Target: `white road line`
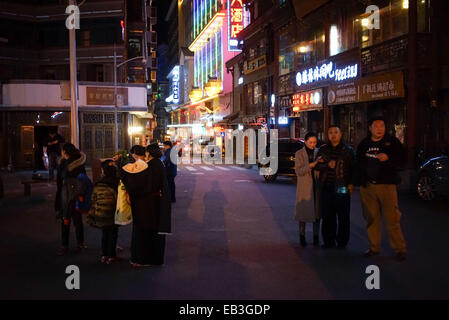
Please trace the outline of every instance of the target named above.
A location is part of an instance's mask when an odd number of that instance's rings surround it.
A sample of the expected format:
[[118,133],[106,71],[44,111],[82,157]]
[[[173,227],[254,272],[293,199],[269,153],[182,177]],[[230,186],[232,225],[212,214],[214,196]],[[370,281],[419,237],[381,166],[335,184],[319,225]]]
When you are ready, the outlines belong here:
[[204,175],[204,173],[202,172],[195,172],[191,174],[200,175]]
[[241,167],[235,166],[233,166],[231,167],[242,171],[247,171],[248,169]]
[[207,171],[213,171],[213,169],[209,167],[205,166],[201,166],[201,168]]
[[224,167],[218,166],[214,166],[214,167],[224,171],[228,171],[231,169]]
[[192,167],[188,166],[184,167],[190,171],[196,171],[196,169]]

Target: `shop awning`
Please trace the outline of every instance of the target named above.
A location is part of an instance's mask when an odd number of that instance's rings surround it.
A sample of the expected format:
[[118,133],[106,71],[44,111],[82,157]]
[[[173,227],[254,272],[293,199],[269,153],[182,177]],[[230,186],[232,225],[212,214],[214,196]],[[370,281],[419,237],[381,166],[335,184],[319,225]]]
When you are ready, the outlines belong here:
[[238,111],[236,112],[235,112],[227,116],[223,117],[223,120],[226,121],[228,120],[231,121],[235,119],[239,116],[240,112]]

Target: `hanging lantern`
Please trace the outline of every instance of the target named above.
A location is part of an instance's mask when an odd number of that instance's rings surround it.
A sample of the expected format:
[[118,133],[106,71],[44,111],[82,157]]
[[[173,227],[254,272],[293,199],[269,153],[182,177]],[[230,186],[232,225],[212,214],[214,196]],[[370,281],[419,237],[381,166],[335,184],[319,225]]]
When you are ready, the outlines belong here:
[[222,91],[222,82],[219,80],[215,78],[210,78],[210,79],[205,85],[205,90],[209,98],[216,95]]
[[191,102],[196,102],[200,100],[201,100],[202,96],[202,90],[200,88],[196,87],[195,87],[190,91],[189,95],[189,99],[190,97]]

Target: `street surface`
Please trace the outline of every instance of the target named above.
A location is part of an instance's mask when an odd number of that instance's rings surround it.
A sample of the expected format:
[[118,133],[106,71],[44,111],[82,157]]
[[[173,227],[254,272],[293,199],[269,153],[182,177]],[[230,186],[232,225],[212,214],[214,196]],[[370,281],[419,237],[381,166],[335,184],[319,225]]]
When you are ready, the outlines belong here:
[[[60,222],[55,220],[53,201],[56,185],[47,183],[32,186],[32,196],[25,199],[20,182],[23,176],[31,173],[2,174],[5,182],[5,199],[0,200],[0,299],[249,299],[449,299],[449,256],[448,252],[449,234],[449,205],[443,201],[426,204],[409,195],[400,195],[400,207],[403,214],[402,223],[409,250],[409,258],[404,262],[396,262],[384,234],[382,256],[366,259],[361,253],[368,247],[358,192],[353,195],[351,214],[351,240],[346,250],[326,250],[309,245],[306,249],[299,246],[297,222],[293,219],[296,187],[289,178],[279,178],[275,183],[267,184],[257,170],[227,165],[216,166],[192,164],[179,166],[177,179],[177,202],[173,207],[173,235],[167,237],[165,266],[158,268],[133,269],[128,262],[131,226],[120,227],[118,244],[125,249],[120,254],[125,260],[113,265],[100,264],[100,231],[85,224],[87,252],[81,253],[71,252],[61,257],[55,254],[60,242]],[[69,265],[79,266],[81,275],[81,289],[69,291],[65,286],[65,268]],[[380,290],[367,290],[365,286],[365,268],[372,263],[380,267]],[[75,246],[75,236],[72,228],[71,251]],[[311,243],[311,226],[307,226],[307,238]]]

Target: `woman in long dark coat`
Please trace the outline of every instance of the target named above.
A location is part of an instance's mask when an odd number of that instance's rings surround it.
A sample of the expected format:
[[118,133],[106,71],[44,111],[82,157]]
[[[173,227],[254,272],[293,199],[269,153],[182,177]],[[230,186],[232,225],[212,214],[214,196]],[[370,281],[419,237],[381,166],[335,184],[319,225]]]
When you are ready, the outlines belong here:
[[[158,154],[153,147],[149,147],[150,160],[147,164],[144,160],[145,148],[138,145],[134,151],[134,156],[136,162],[125,165],[121,170],[120,176],[130,197],[131,207],[133,218],[133,227],[131,249],[131,263],[134,267],[151,266],[159,266],[164,263],[165,237],[162,233],[170,233],[170,207],[168,186],[163,165]],[[160,149],[156,146],[161,154]]]
[[68,250],[70,231],[70,225],[72,221],[75,227],[77,243],[77,251],[82,251],[87,248],[84,244],[84,231],[82,217],[81,213],[76,208],[76,203],[74,199],[71,199],[70,192],[70,180],[76,179],[81,174],[86,174],[85,166],[86,158],[85,154],[81,152],[71,143],[66,143],[62,148],[62,157],[59,164],[57,172],[57,190],[55,202],[55,209],[58,213],[58,217],[62,219],[61,228],[62,244],[56,254],[61,255],[67,254]]

